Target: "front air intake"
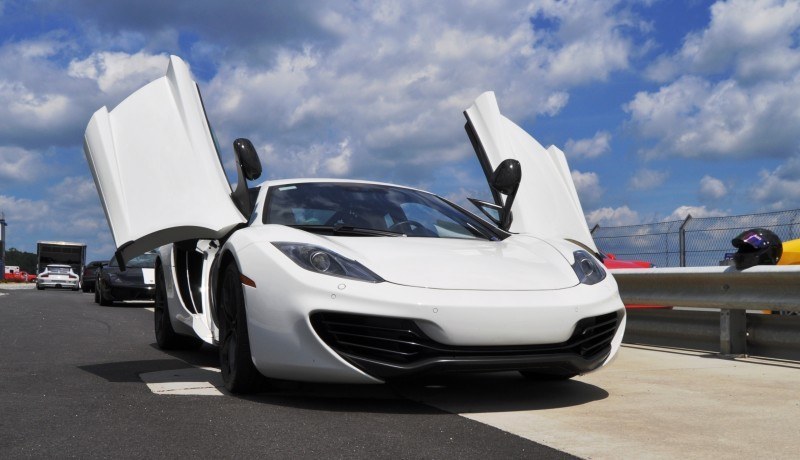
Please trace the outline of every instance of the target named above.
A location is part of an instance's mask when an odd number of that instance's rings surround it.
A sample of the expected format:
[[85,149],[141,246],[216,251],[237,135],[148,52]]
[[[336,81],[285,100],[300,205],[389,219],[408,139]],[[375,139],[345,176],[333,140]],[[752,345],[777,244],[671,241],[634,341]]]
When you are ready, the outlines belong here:
[[346,359],[361,368],[366,361],[373,365],[384,365],[394,368],[418,368],[422,363],[431,362],[478,362],[492,364],[493,359],[497,366],[487,366],[495,370],[503,368],[502,362],[506,362],[509,369],[517,369],[527,358],[539,362],[544,356],[579,358],[596,361],[598,357],[609,354],[611,343],[623,314],[618,312],[583,319],[578,322],[570,339],[562,343],[550,344],[498,346],[453,346],[439,343],[430,338],[411,319],[328,312],[318,312],[311,315],[311,323],[315,331],[326,344]]

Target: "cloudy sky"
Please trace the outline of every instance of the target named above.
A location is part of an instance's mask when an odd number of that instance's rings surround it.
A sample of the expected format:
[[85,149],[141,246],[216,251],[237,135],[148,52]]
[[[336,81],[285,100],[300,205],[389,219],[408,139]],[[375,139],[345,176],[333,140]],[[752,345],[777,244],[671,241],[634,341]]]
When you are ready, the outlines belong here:
[[427,189],[461,202],[467,196],[489,198],[489,192],[464,130],[463,110],[483,91],[495,90],[501,110],[545,145],[555,144],[566,152],[589,224],[607,226],[679,219],[689,213],[697,217],[800,208],[800,2],[758,0],[518,1],[293,1],[289,2],[178,0],[98,1],[0,0],[0,210],[8,221],[7,246],[34,252],[36,240],[70,240],[88,242],[90,259],[108,259],[114,246],[82,150],[83,132],[92,113],[103,105],[112,108],[138,87],[165,74],[169,54],[179,55],[189,64],[202,90],[209,116],[227,156],[233,139],[248,136],[258,148],[267,177],[346,177],[387,181]]

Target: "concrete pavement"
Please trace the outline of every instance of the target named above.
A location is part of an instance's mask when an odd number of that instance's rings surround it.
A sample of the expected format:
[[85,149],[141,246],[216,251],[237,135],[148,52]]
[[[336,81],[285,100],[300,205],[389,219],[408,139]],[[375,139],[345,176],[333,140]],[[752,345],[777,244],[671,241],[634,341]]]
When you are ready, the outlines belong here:
[[728,360],[703,352],[624,345],[616,361],[601,371],[565,382],[541,383],[536,394],[527,394],[532,387],[513,384],[513,376],[486,376],[448,382],[438,389],[433,386],[409,391],[411,398],[492,426],[580,457],[605,459],[746,458],[777,458],[796,459],[800,454],[800,362],[748,358]]

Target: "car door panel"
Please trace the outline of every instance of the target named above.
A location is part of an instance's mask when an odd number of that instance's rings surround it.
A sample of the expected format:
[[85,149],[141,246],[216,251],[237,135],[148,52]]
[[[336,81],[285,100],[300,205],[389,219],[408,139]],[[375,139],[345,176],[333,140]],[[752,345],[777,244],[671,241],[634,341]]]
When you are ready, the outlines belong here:
[[[526,233],[545,238],[558,238],[575,240],[596,251],[596,247],[586,222],[564,153],[553,145],[546,149],[524,130],[502,115],[492,92],[485,92],[465,112],[468,121],[467,129],[488,180],[494,170],[504,159],[514,159],[520,162],[522,178],[517,195],[512,207],[513,221],[510,228],[512,232]],[[495,202],[500,206],[505,198],[493,190]]]
[[138,90],[111,111],[104,107],[98,110],[91,119],[85,133],[84,150],[119,253],[125,261],[152,248],[171,242],[199,238],[218,239],[246,220],[230,198],[231,188],[226,177],[208,124],[200,95],[187,66],[180,58],[172,56],[167,74]]

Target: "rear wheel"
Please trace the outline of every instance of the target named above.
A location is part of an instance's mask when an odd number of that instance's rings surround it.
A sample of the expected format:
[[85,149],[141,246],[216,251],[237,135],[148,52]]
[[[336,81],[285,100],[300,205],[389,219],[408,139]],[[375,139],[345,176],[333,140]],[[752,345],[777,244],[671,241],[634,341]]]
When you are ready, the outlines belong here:
[[165,274],[161,265],[156,268],[155,279],[154,324],[154,330],[158,347],[162,349],[196,349],[201,347],[203,342],[199,339],[195,337],[186,336],[176,333],[171,324],[167,302]]
[[243,291],[239,271],[235,263],[230,263],[223,272],[222,284],[220,289],[218,306],[219,310],[218,316],[220,332],[220,342],[219,347],[221,371],[225,386],[231,393],[247,393],[255,391],[263,383],[263,378],[253,364],[248,333]]

